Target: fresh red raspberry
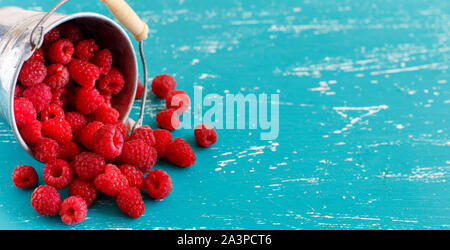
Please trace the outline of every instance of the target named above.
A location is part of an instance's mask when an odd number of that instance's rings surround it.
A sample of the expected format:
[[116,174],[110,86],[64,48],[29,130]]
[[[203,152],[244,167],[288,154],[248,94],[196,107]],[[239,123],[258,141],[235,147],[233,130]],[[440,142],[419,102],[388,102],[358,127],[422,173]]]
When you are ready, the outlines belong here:
[[57,214],[61,203],[60,195],[57,190],[53,187],[46,185],[41,185],[33,191],[31,198],[31,202],[32,206],[35,210],[37,212],[42,215],[47,216],[52,216]]
[[159,98],[165,98],[171,91],[175,90],[176,86],[176,82],[174,78],[171,76],[167,74],[163,74],[155,77],[152,82],[151,87],[153,93]]
[[145,141],[148,145],[153,146],[155,145],[155,137],[151,128],[147,125],[143,126],[142,126],[134,130],[131,134],[128,139],[129,140],[141,139]]
[[71,182],[73,177],[73,173],[71,168],[69,164],[65,161],[60,159],[57,159],[57,160],[51,163],[47,163],[44,168],[43,173],[44,181],[45,181],[47,185],[54,187],[57,189],[62,189],[68,186],[70,182]]
[[65,119],[69,124],[72,130],[74,135],[78,134],[79,131],[87,125],[87,121],[83,114],[73,111],[75,112],[69,112],[65,113]]
[[172,108],[176,110],[177,114],[181,114],[187,110],[189,108],[190,104],[190,99],[189,97],[184,91],[180,90],[174,90],[167,95],[165,101],[166,99],[166,105],[168,109]]
[[36,112],[40,112],[46,107],[50,104],[52,98],[52,94],[51,90],[49,86],[43,83],[41,83],[28,88],[24,90],[23,95],[26,98],[32,102],[34,107],[35,107]]
[[26,189],[28,189],[36,185],[38,180],[38,176],[37,173],[33,167],[26,165],[18,165],[13,171],[12,175],[12,179],[15,186],[19,188]]
[[168,130],[158,129],[157,129],[153,131],[153,132],[155,139],[155,146],[154,146],[157,151],[158,155],[158,158],[161,159],[165,158],[165,151],[170,143],[172,142],[172,135]]
[[50,45],[47,52],[47,58],[53,63],[63,64],[67,64],[72,60],[72,56],[74,52],[74,47],[71,41],[67,39],[61,39]]
[[76,224],[81,222],[85,220],[88,212],[87,207],[87,205],[85,201],[82,197],[78,196],[71,196],[67,198],[61,203],[59,213],[63,222],[64,223],[68,225]]
[[32,102],[25,98],[16,98],[14,101],[14,115],[16,123],[19,128],[25,125],[26,124],[36,120],[36,111],[34,107]]
[[42,132],[44,135],[49,137],[55,140],[59,143],[67,142],[72,140],[73,136],[70,124],[64,119],[53,118],[42,122]]
[[51,104],[45,108],[41,113],[41,120],[42,122],[53,119],[65,119],[65,116],[64,111],[61,106],[60,106],[56,104]]
[[145,188],[144,183],[145,178],[143,174],[140,170],[133,166],[128,164],[124,164],[119,167],[122,174],[127,180],[130,187],[134,187],[142,190],[143,189]]
[[156,149],[146,143],[143,139],[138,139],[134,140],[125,142],[122,149],[122,153],[119,159],[124,163],[132,165],[138,168],[144,173],[146,173],[153,167],[157,160],[157,154]]
[[51,104],[55,104],[61,107],[64,107],[67,101],[67,95],[68,89],[66,88],[61,88],[57,89],[53,89],[52,92],[52,97]]
[[96,88],[92,88],[84,87],[77,91],[76,98],[75,96],[76,101],[75,105],[77,110],[83,114],[89,114],[95,112],[103,103],[104,102],[103,97],[100,93]]
[[69,141],[60,144],[58,155],[57,157],[65,160],[69,162],[72,161],[74,157],[80,153],[80,149],[78,148],[77,144],[71,141]]
[[84,181],[80,179],[76,178],[72,182],[69,186],[69,194],[72,196],[79,196],[84,199],[88,207],[89,206],[90,206],[97,197],[97,194],[98,190],[93,181]]
[[104,158],[95,153],[89,152],[82,152],[74,158],[71,164],[72,167],[79,178],[86,181],[92,180],[98,175],[104,173],[105,163]]
[[69,82],[70,76],[67,67],[61,64],[52,64],[47,67],[47,76],[44,81],[49,86],[53,89],[57,89],[65,87]]
[[112,105],[111,102],[112,98],[112,94],[110,93],[105,92],[101,92],[102,95],[104,99],[104,104],[108,106],[109,107],[113,106]]
[[116,197],[121,191],[128,187],[128,183],[127,179],[123,176],[118,168],[115,165],[109,164],[105,166],[104,174],[101,174],[96,177],[95,178],[94,182],[97,188],[103,193],[112,197]]
[[42,132],[41,134],[42,125],[40,121],[36,120],[26,124],[19,129],[21,137],[26,143],[30,145],[35,145],[41,138],[42,140]]
[[69,23],[65,23],[58,27],[60,29],[61,37],[69,39],[73,44],[76,44],[82,40],[83,40],[83,36],[82,32],[76,25]]
[[198,144],[204,147],[208,147],[214,144],[217,140],[217,133],[214,128],[207,124],[199,124],[194,128],[194,132],[195,138]]
[[113,67],[112,67],[109,73],[100,78],[100,79],[97,84],[97,87],[104,92],[113,94],[117,94],[121,91],[124,86],[125,82],[124,78],[122,74],[120,71]]
[[111,53],[108,49],[104,49],[95,53],[94,57],[91,60],[91,62],[98,66],[100,70],[101,75],[105,75],[109,73],[110,72],[113,61],[113,58]]
[[102,156],[106,159],[113,159],[121,154],[124,141],[121,131],[114,125],[108,124],[102,127],[94,134],[93,141],[93,150],[97,153]]
[[142,97],[144,92],[144,87],[140,81],[138,79],[137,83],[137,87],[135,97],[137,99]]
[[32,55],[28,60],[29,61],[35,60],[45,63],[45,58],[43,50],[40,48],[38,49],[36,49]]
[[19,84],[17,82],[14,90],[14,98],[17,98],[22,97],[23,91],[24,90],[22,86]]
[[89,39],[87,40],[83,40],[78,43],[75,47],[75,56],[79,59],[87,61],[93,57],[95,52],[98,50],[98,46],[97,45],[93,39]]
[[78,59],[74,59],[69,63],[68,68],[71,76],[76,82],[84,87],[93,87],[95,86],[95,82],[99,79],[100,73],[100,71],[98,67],[94,64],[84,61]]
[[115,124],[115,125],[119,130],[119,132],[120,130],[123,137],[125,142],[128,138],[128,133],[129,131],[126,125],[121,121],[117,121]]
[[133,187],[129,187],[129,188],[124,189],[118,196],[116,200],[118,206],[124,213],[133,218],[138,218],[145,213],[145,205],[139,190]]
[[172,181],[170,177],[165,171],[161,170],[151,170],[147,175],[145,179],[145,187],[148,194],[148,195],[154,199],[158,200],[162,200],[168,196],[171,193],[172,189]]
[[79,131],[78,136],[79,141],[88,149],[92,149],[93,147],[93,141],[94,135],[104,124],[100,122],[96,121],[93,121]]
[[43,138],[37,142],[34,148],[34,155],[36,159],[42,162],[46,163],[55,161],[57,157],[59,151],[59,147],[58,143],[54,140],[49,138]]
[[58,28],[56,27],[54,28],[45,34],[44,39],[43,45],[47,45],[57,41],[60,37],[60,32]]
[[44,63],[40,61],[34,60],[30,61],[27,61],[23,64],[19,74],[18,78],[22,85],[29,87],[31,87],[36,84],[42,83],[44,80],[47,74],[47,69]]
[[112,107],[111,107],[106,104],[104,104],[98,108],[95,112],[94,115],[94,119],[101,122],[105,124],[113,124],[117,123],[119,116],[120,115],[118,111]]
[[177,116],[177,113],[175,109],[168,109],[158,113],[156,116],[156,120],[159,127],[164,129],[173,130],[179,127],[181,123]]
[[171,163],[178,166],[183,167],[188,167],[194,164],[196,160],[196,157],[194,152],[191,147],[184,139],[180,138],[175,138],[172,142],[167,148],[165,152],[165,158]]

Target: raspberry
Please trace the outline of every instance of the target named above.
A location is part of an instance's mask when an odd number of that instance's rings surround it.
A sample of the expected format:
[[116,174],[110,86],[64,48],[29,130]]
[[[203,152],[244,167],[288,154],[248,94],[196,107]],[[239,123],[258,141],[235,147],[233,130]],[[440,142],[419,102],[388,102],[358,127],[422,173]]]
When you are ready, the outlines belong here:
[[155,145],[155,137],[154,137],[152,129],[147,125],[145,125],[134,130],[131,134],[128,139],[129,140],[141,139],[145,141],[148,145],[153,146]]
[[74,52],[74,47],[71,41],[67,39],[61,39],[50,45],[47,52],[47,58],[53,63],[63,64],[67,64],[72,60],[72,56]]
[[98,46],[97,45],[93,39],[88,39],[90,40],[84,40],[79,42],[75,47],[75,56],[80,59],[86,61],[93,57],[95,52],[98,50]]
[[102,156],[106,159],[113,159],[121,154],[124,141],[121,131],[114,125],[109,124],[102,127],[94,134],[93,141],[93,150],[97,153]]
[[126,141],[128,137],[128,132],[129,132],[127,127],[126,125],[121,122],[123,121],[117,121],[115,124],[115,125],[121,132],[124,139],[124,141]]
[[160,159],[163,159],[165,156],[165,151],[168,146],[172,141],[172,135],[169,131],[161,129],[157,129],[153,131],[153,132],[155,139],[155,146],[154,146],[157,151],[159,160]]
[[36,120],[26,124],[22,127],[19,130],[22,138],[27,144],[31,145],[35,145],[42,137],[41,128],[42,130],[42,125],[40,121]]
[[43,176],[45,181],[47,185],[51,186],[57,189],[62,189],[68,186],[71,181],[72,181],[73,175],[72,169],[70,167],[69,163],[63,160],[59,159],[58,158],[55,162],[49,163],[46,164],[43,171]]
[[138,168],[144,173],[148,172],[153,166],[157,160],[157,154],[156,149],[145,143],[145,141],[141,139],[134,140],[125,142],[122,149],[122,153],[119,159],[124,163],[132,165]]
[[65,160],[70,162],[71,161],[72,161],[74,157],[80,153],[80,149],[78,148],[77,144],[71,141],[69,141],[60,144],[59,152],[57,157]]
[[40,49],[36,49],[32,55],[28,60],[29,61],[35,60],[45,63],[45,58],[43,50],[39,48]]
[[19,84],[17,83],[14,90],[14,98],[22,97],[23,91],[23,87]]
[[156,115],[156,119],[158,126],[164,129],[173,130],[179,127],[181,122],[180,121],[177,116],[177,113],[175,109],[168,109],[160,112]]
[[184,139],[180,138],[175,138],[172,142],[167,148],[165,152],[165,156],[168,161],[173,164],[182,167],[188,167],[194,164],[196,160],[196,157],[194,152],[190,146]]
[[42,61],[33,60],[31,61],[25,61],[20,71],[18,78],[22,85],[29,87],[42,82],[45,78],[47,73],[47,69]]
[[83,35],[80,29],[76,26],[70,23],[65,23],[60,26],[59,27],[61,35],[61,37],[63,37],[69,39],[73,44],[77,44],[79,42],[83,39]]
[[94,57],[91,60],[91,62],[98,66],[102,75],[105,75],[109,73],[110,72],[113,61],[113,58],[111,53],[108,49],[104,49],[95,53]]
[[87,122],[86,118],[81,113],[75,112],[68,112],[66,113],[65,114],[65,119],[69,124],[72,130],[74,135],[78,134],[79,131],[86,126]]
[[104,104],[98,108],[95,112],[94,115],[94,119],[101,122],[105,124],[113,124],[117,123],[120,113],[115,109],[111,107],[106,104]]
[[119,168],[122,174],[127,180],[130,187],[134,187],[140,189],[144,189],[144,181],[145,179],[142,172],[134,166],[126,164],[122,164]]
[[91,88],[85,87],[78,90],[75,99],[76,99],[75,104],[77,110],[83,114],[89,114],[94,112],[102,105],[104,101],[102,96],[99,91],[95,88]]
[[161,200],[165,198],[171,193],[172,189],[172,181],[170,177],[167,173],[162,170],[151,170],[147,175],[145,179],[145,187],[148,194],[152,198],[157,200]]
[[111,93],[103,92],[101,92],[102,95],[104,99],[104,104],[107,104],[105,105],[111,107],[112,105],[111,103],[112,95]]
[[88,152],[82,152],[73,159],[71,165],[78,177],[83,180],[88,181],[94,179],[98,175],[103,173],[105,166],[105,162],[103,158],[99,155],[94,153]]
[[44,135],[49,137],[55,140],[59,143],[68,142],[66,141],[71,141],[73,136],[71,128],[69,123],[64,119],[53,118],[46,121],[42,122],[42,132]]
[[26,124],[36,120],[36,111],[34,107],[32,102],[25,98],[16,98],[14,101],[14,115],[16,123],[19,128],[25,125]]
[[79,223],[85,220],[88,212],[87,207],[87,205],[85,201],[82,197],[78,196],[71,196],[67,198],[61,203],[59,213],[61,217],[61,219],[65,224],[70,225]]
[[65,119],[65,117],[64,110],[59,105],[53,104],[51,104],[45,108],[41,113],[41,120],[42,122],[47,121],[53,119]]
[[176,82],[174,78],[172,76],[165,74],[161,75],[159,75],[154,78],[151,85],[152,92],[159,98],[165,98],[171,91],[175,90],[176,86]]
[[36,185],[38,180],[38,176],[37,173],[33,167],[26,165],[18,165],[13,171],[12,175],[12,179],[14,184],[17,188],[28,189]]
[[217,140],[217,133],[214,128],[207,124],[199,124],[194,128],[194,132],[195,138],[198,144],[204,147],[208,147],[214,144]]
[[52,92],[52,97],[51,104],[55,104],[61,107],[64,107],[67,101],[67,95],[68,89],[66,88],[61,88],[57,89],[53,89]]
[[104,174],[101,174],[96,177],[94,182],[97,188],[103,193],[112,197],[116,197],[121,191],[128,187],[128,183],[127,179],[123,176],[118,168],[111,164],[107,164],[105,168]]
[[125,81],[122,74],[120,71],[113,67],[112,67],[109,73],[104,76],[98,81],[97,86],[98,88],[104,92],[114,94],[118,94],[122,89],[124,87]]
[[141,82],[138,79],[137,83],[137,87],[135,97],[137,99],[142,97],[144,92],[144,88]]
[[24,90],[23,95],[26,98],[32,102],[34,107],[35,107],[36,112],[40,112],[46,107],[50,104],[52,98],[52,94],[51,90],[49,86],[43,83],[41,83],[28,88]]
[[98,80],[100,75],[100,71],[98,67],[94,64],[84,61],[78,59],[74,59],[68,64],[68,69],[72,78],[79,84],[85,87],[94,87],[95,85],[96,80]]
[[97,194],[98,190],[94,183],[91,181],[84,181],[80,179],[74,179],[70,185],[69,186],[69,194],[72,196],[79,196],[84,199],[88,207],[89,206],[90,206],[95,199],[97,198]]
[[186,111],[189,107],[190,103],[190,99],[189,97],[184,91],[180,90],[175,90],[169,93],[165,99],[166,101],[166,105],[168,109],[172,109],[170,108],[176,109],[177,113],[177,114],[181,114]]
[[56,27],[54,28],[45,34],[44,39],[44,44],[48,44],[52,43],[56,41],[60,38],[60,32],[58,28]]
[[95,133],[103,126],[103,123],[96,121],[89,123],[88,125],[80,130],[78,134],[78,138],[83,145],[88,149],[92,149],[93,138]]
[[62,88],[68,84],[70,78],[68,68],[61,64],[52,64],[47,67],[47,76],[44,81],[47,84],[53,89],[57,89]]
[[55,140],[47,138],[41,138],[43,139],[39,140],[34,148],[34,155],[36,159],[42,162],[46,163],[55,161],[59,150],[59,146],[57,142]]
[[124,213],[133,218],[138,218],[145,213],[145,205],[143,201],[142,196],[137,188],[129,187],[122,191],[118,196],[116,200],[118,206]]
[[53,187],[46,185],[41,185],[33,191],[31,198],[31,203],[33,208],[40,214],[46,216],[52,216],[57,214],[61,203],[60,195],[57,190]]

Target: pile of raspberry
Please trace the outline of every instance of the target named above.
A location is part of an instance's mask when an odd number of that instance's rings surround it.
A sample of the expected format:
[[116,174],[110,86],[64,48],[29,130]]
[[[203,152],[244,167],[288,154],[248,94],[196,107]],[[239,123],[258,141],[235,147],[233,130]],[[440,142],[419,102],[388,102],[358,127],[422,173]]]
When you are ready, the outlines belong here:
[[[121,98],[120,94],[126,83],[121,70],[115,67],[115,61],[120,59],[88,37],[79,27],[72,23],[65,23],[53,29],[45,35],[42,48],[36,50],[32,56],[24,63],[19,74],[14,95],[14,109],[15,121],[22,138],[32,150],[36,159],[44,163],[43,176],[45,184],[36,188],[32,194],[31,205],[40,214],[46,216],[60,215],[63,222],[67,224],[76,224],[85,220],[89,206],[96,200],[99,191],[116,199],[118,207],[130,217],[138,218],[146,211],[141,192],[146,192],[152,199],[163,200],[172,192],[172,180],[164,170],[151,170],[158,160],[165,160],[180,167],[189,167],[195,163],[196,157],[192,147],[182,138],[173,139],[170,131],[180,127],[179,117],[190,105],[190,99],[184,91],[176,89],[176,81],[171,75],[159,75],[152,80],[152,92],[159,98],[165,98],[167,109],[158,113],[156,119],[160,129],[153,130],[148,126],[139,127],[130,133],[129,129],[119,118],[120,114],[113,106],[111,100]],[[13,170],[12,179],[16,187],[26,189],[36,187],[39,178],[36,170],[32,166],[20,165]],[[200,124],[194,128],[194,136],[200,146],[207,147],[215,143],[217,139],[217,132],[208,124]],[[70,196],[62,201],[59,190],[69,188]],[[136,98],[140,98],[144,90],[142,84],[138,82]]]

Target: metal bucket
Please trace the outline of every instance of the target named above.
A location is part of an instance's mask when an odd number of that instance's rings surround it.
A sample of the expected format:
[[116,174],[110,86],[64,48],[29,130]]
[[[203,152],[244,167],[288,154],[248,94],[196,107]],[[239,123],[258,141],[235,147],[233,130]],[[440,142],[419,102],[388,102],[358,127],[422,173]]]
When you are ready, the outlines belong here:
[[[0,116],[12,129],[16,138],[23,149],[33,156],[33,152],[24,141],[20,134],[14,118],[14,91],[19,73],[23,63],[31,56],[34,50],[30,42],[30,36],[33,29],[44,16],[47,13],[41,12],[28,11],[15,7],[5,7],[0,9]],[[102,15],[95,13],[84,12],[68,15],[54,13],[42,24],[44,33],[61,24],[69,21],[78,25],[82,31],[91,35],[99,45],[110,50],[114,56],[114,65],[124,73],[125,85],[118,97],[111,100],[113,107],[119,111],[121,120],[126,123],[134,101],[137,84],[138,74],[136,54],[129,38],[123,28],[118,24],[112,20]]]

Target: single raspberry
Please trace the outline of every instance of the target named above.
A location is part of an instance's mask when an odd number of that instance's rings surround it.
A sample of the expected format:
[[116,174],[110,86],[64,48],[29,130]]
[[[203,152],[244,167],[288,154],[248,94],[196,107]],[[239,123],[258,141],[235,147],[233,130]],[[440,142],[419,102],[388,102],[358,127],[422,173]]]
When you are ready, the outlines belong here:
[[146,143],[141,139],[134,140],[125,142],[122,149],[122,153],[120,159],[123,163],[130,164],[138,168],[144,173],[146,173],[153,167],[157,160],[157,154],[156,149]]
[[17,98],[22,97],[23,92],[24,88],[19,84],[17,82],[14,90],[14,98]]
[[13,171],[12,175],[12,179],[15,186],[19,188],[26,189],[28,189],[36,185],[38,180],[38,176],[37,173],[33,167],[26,165],[18,165]]
[[73,44],[76,44],[82,40],[83,40],[83,36],[82,32],[78,27],[73,24],[69,23],[65,23],[60,26],[59,27],[61,35],[61,37],[69,39]]
[[158,113],[156,116],[156,120],[159,127],[164,129],[173,130],[179,127],[181,123],[177,116],[177,113],[175,109],[168,109]]
[[69,74],[67,67],[61,64],[52,64],[47,67],[47,76],[44,81],[49,86],[53,89],[57,89],[65,87],[69,82],[70,77]]
[[128,188],[124,189],[118,196],[116,200],[118,206],[124,213],[133,218],[138,218],[145,213],[145,205],[139,190],[135,188],[131,187]]
[[111,107],[106,104],[104,104],[98,108],[95,112],[94,115],[94,119],[101,122],[105,124],[113,124],[117,123],[119,116],[120,115],[118,111],[112,107]]
[[72,56],[74,52],[74,47],[71,41],[67,39],[61,39],[50,45],[47,52],[47,58],[53,63],[63,64],[67,64],[72,60]]
[[19,128],[25,125],[26,124],[36,120],[36,111],[34,107],[32,102],[25,98],[16,98],[14,101],[14,115],[16,123]]
[[60,32],[58,28],[56,27],[54,28],[45,34],[44,39],[43,45],[47,45],[57,41],[60,37]]
[[44,168],[43,173],[44,181],[45,181],[47,185],[54,187],[57,189],[62,189],[68,186],[70,182],[71,182],[73,177],[73,173],[71,168],[69,164],[65,161],[60,159],[55,160],[57,161],[51,163],[47,163]]
[[124,164],[119,167],[122,174],[127,180],[130,187],[134,187],[142,190],[143,189],[145,188],[144,183],[145,178],[143,174],[140,170],[133,166],[128,164]]
[[153,131],[153,132],[155,139],[155,146],[154,146],[157,151],[158,155],[158,158],[161,159],[165,158],[165,151],[169,145],[172,141],[172,135],[168,130],[158,129],[157,129]]
[[159,75],[154,78],[151,85],[152,91],[158,98],[165,98],[171,91],[175,90],[176,86],[176,82],[174,78],[172,76],[165,74],[161,74],[163,75]]
[[100,79],[97,84],[97,87],[104,92],[110,93],[113,94],[117,94],[121,91],[124,86],[125,82],[124,78],[122,74],[120,71],[113,67],[112,67],[109,73],[100,78]]
[[82,152],[73,159],[71,165],[78,177],[83,180],[88,181],[94,179],[98,175],[104,173],[105,163],[104,158],[95,153],[89,152]]
[[53,118],[42,122],[42,132],[44,135],[49,137],[55,140],[59,143],[68,142],[66,141],[71,141],[73,137],[72,130],[70,124],[64,119]]
[[57,190],[53,187],[46,185],[41,185],[33,191],[31,198],[31,202],[32,206],[35,210],[37,212],[42,215],[47,216],[52,216],[57,214],[61,203],[60,195]]
[[43,83],[41,83],[28,88],[24,90],[23,95],[26,98],[32,102],[34,107],[35,107],[36,112],[40,112],[46,107],[50,104],[52,98],[52,94],[51,90],[49,86]]
[[128,133],[129,131],[126,125],[121,121],[117,121],[114,125],[119,129],[119,132],[120,130],[122,135],[124,139],[125,142],[128,138]]
[[71,196],[67,198],[61,203],[59,213],[61,217],[61,219],[65,224],[70,225],[79,223],[85,220],[88,212],[87,207],[87,205],[85,201],[82,197],[78,196]]
[[65,113],[65,119],[69,124],[72,130],[74,135],[77,135],[79,131],[87,125],[87,121],[83,114],[76,112],[69,112]]
[[65,119],[65,116],[64,111],[61,106],[60,106],[56,104],[51,104],[45,108],[40,114],[42,123],[43,122],[46,121],[53,119]]
[[96,121],[93,121],[79,131],[78,136],[79,141],[88,149],[92,149],[93,147],[93,141],[94,135],[104,124],[100,122]]
[[172,108],[176,110],[177,114],[181,114],[187,110],[189,108],[190,104],[190,99],[189,97],[184,91],[180,90],[174,90],[167,95],[165,101],[166,99],[166,105],[168,109]]
[[92,88],[84,87],[80,89],[77,92],[75,99],[76,99],[75,106],[77,110],[83,114],[89,114],[95,112],[103,103],[104,102],[103,97],[100,93],[96,88]]
[[102,126],[94,135],[93,140],[93,150],[97,153],[102,156],[106,159],[113,159],[121,154],[124,141],[121,131],[114,125],[110,124]]
[[165,152],[165,156],[168,161],[173,164],[182,167],[188,167],[194,164],[196,160],[196,157],[194,152],[191,147],[184,139],[180,138],[175,138],[172,142],[167,148]]
[[137,99],[142,97],[144,92],[144,88],[141,82],[138,79],[137,83],[137,87],[135,97]]
[[97,197],[97,194],[98,190],[93,181],[84,181],[80,179],[76,178],[72,182],[69,186],[69,194],[72,196],[79,196],[84,199],[88,207],[89,206],[90,206]]
[[89,39],[87,40],[83,40],[78,43],[75,47],[75,56],[79,59],[87,61],[88,60],[93,57],[95,52],[98,50],[98,46],[97,45],[93,39]]
[[79,84],[85,87],[91,87],[95,86],[95,83],[97,79],[98,81],[100,75],[100,71],[98,67],[94,64],[84,61],[78,59],[74,59],[68,64],[68,69],[72,78]]
[[30,145],[35,145],[41,138],[42,140],[42,132],[41,134],[42,125],[40,121],[36,120],[26,124],[20,128],[19,127],[20,134],[22,138],[26,143]]
[[194,132],[195,138],[198,144],[204,147],[208,147],[214,144],[217,140],[217,133],[214,128],[207,124],[199,124],[194,128]]
[[155,137],[151,128],[147,125],[143,126],[142,126],[134,130],[131,134],[128,139],[129,140],[141,139],[145,141],[148,145],[153,146],[155,145]]
[[67,101],[67,95],[68,89],[66,88],[61,88],[57,89],[53,89],[52,92],[52,97],[51,104],[55,104],[61,107],[64,107]]
[[161,200],[165,198],[171,193],[172,189],[172,181],[170,177],[165,171],[161,170],[151,170],[147,175],[145,179],[145,187],[148,194],[152,198],[157,200]]
[[99,175],[95,178],[94,182],[97,188],[103,193],[112,197],[116,197],[121,191],[128,187],[128,183],[127,179],[123,176],[118,168],[111,164],[105,165],[104,173]]
[[32,55],[28,60],[29,61],[35,60],[45,63],[45,58],[43,50],[40,48],[34,51]]
[[95,53],[94,57],[91,60],[91,62],[98,66],[102,75],[105,75],[109,73],[110,72],[113,61],[113,58],[111,53],[108,49],[104,49]]
[[22,85],[29,87],[30,87],[36,84],[41,83],[43,82],[47,74],[47,69],[43,62],[37,60],[33,60],[31,61],[27,61],[23,64],[19,74],[18,78]]
[[57,157],[59,151],[59,147],[58,143],[54,140],[49,138],[43,138],[37,142],[34,148],[34,155],[36,159],[42,162],[46,163],[55,161]]
[[65,160],[69,162],[72,161],[74,157],[80,153],[80,149],[78,148],[77,144],[71,141],[69,141],[60,144],[58,155],[57,157]]

